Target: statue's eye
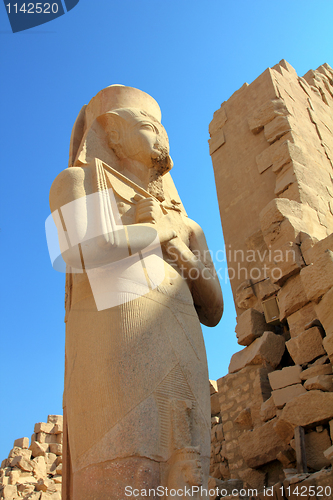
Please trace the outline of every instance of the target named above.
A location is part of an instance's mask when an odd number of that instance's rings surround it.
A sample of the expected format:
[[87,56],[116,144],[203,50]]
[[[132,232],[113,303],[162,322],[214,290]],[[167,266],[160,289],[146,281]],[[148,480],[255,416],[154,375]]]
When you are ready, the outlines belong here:
[[148,123],[143,123],[140,128],[143,130],[146,130],[155,132],[155,128],[152,124]]

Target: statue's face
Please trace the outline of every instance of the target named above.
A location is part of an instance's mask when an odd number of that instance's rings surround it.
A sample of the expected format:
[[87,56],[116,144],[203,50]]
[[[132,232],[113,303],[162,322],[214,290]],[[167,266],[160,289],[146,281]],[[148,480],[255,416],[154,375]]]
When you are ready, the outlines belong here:
[[141,117],[133,117],[126,131],[124,131],[121,143],[123,152],[128,158],[139,161],[149,167],[155,167],[163,173],[171,168],[171,166],[160,169],[159,167],[167,161],[171,162],[169,155],[169,143],[167,134],[163,126],[158,121],[153,121],[148,117]]

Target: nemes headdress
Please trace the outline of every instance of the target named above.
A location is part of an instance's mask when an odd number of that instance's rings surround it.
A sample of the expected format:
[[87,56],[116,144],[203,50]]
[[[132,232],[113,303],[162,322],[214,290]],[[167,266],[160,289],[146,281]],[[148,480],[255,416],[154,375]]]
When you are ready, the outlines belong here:
[[139,109],[154,117],[157,121],[161,122],[161,111],[159,106],[155,99],[148,94],[136,88],[116,84],[108,87],[102,90],[94,97],[90,101],[87,105],[83,106],[77,118],[72,131],[70,147],[69,162],[69,166],[73,166],[76,163],[85,147],[87,136],[96,119],[101,116],[116,109],[133,108]]

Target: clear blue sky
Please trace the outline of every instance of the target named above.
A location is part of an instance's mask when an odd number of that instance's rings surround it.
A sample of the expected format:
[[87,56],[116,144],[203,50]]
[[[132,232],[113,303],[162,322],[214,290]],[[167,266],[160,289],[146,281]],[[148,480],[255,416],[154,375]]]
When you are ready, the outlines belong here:
[[[48,194],[52,181],[67,164],[70,133],[79,110],[101,89],[113,83],[119,83],[139,88],[152,95],[162,107],[162,120],[169,135],[172,156],[174,161],[173,177],[189,216],[203,227],[213,253],[224,247],[211,161],[208,150],[208,126],[216,109],[246,82],[250,83],[266,69],[285,58],[301,75],[325,62],[333,64],[333,2],[329,0],[280,0],[276,2],[257,0],[212,0],[208,1],[186,0],[80,0],[79,4],[69,13],[49,23],[24,32],[12,35],[4,5],[0,5],[1,79],[1,226],[2,252],[1,315],[1,379],[0,460],[6,458],[15,438],[31,435],[35,422],[46,420],[48,414],[61,413],[64,355],[64,276],[54,271],[50,265],[45,239],[44,223],[49,213]],[[235,313],[229,285],[222,279],[225,302],[225,314],[220,324],[214,329],[204,329],[211,379],[226,375],[231,354],[240,349],[235,340]],[[216,263],[223,275],[225,263]]]

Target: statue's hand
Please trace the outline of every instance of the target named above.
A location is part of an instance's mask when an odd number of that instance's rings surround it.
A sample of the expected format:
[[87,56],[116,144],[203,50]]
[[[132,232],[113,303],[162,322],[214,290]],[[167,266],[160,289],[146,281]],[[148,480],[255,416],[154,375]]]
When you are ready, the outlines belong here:
[[159,203],[153,198],[146,198],[138,201],[136,205],[136,223],[149,223],[156,224],[162,218],[164,214],[163,215],[162,209]]

